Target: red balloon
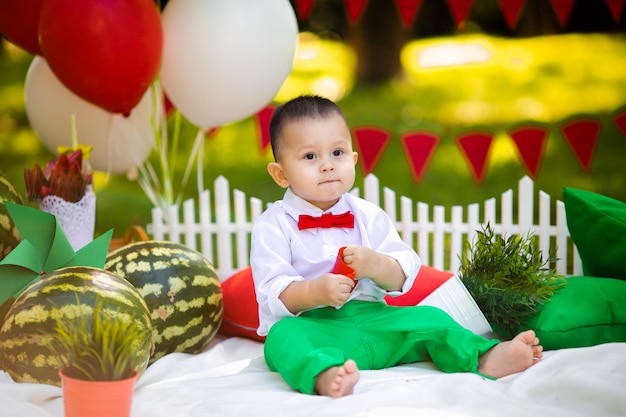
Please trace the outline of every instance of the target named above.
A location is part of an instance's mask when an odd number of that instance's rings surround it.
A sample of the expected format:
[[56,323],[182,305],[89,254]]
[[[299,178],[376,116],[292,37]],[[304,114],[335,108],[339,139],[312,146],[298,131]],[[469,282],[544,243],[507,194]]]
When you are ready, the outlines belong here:
[[41,7],[44,0],[0,0],[0,32],[6,39],[34,55],[42,55],[38,38],[38,23]]
[[160,64],[163,42],[163,35],[159,10],[153,0],[44,0],[39,22],[40,46],[52,71],[67,88],[83,99],[112,113],[128,114],[139,102],[155,78]]

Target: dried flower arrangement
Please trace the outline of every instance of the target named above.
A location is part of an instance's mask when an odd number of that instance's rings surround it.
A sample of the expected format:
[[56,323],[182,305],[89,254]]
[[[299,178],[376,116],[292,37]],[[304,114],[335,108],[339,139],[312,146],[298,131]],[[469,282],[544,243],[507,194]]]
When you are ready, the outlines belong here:
[[92,185],[93,180],[91,172],[86,172],[83,165],[83,150],[79,148],[70,154],[62,153],[57,160],[53,160],[48,163],[43,171],[37,163],[32,169],[25,168],[24,176],[25,180],[28,201],[38,201],[47,196],[58,196],[69,202],[78,202],[84,197],[88,186]]

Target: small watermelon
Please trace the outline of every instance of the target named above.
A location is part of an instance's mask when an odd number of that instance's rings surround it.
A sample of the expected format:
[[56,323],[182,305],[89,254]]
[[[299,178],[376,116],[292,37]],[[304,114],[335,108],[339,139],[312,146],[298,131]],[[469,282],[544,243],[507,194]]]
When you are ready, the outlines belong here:
[[7,201],[23,205],[24,203],[22,198],[4,174],[0,171],[0,260],[7,256],[11,251],[21,240],[20,234],[8,213],[4,205],[4,201]]
[[133,284],[143,296],[150,311],[153,325],[153,341],[155,348],[150,364],[167,354],[175,352],[198,353],[208,345],[218,331],[223,318],[223,302],[220,282],[213,266],[202,254],[182,244],[166,241],[147,240],[128,244],[109,253],[104,267],[113,273],[125,278]]
[[[134,287],[126,280],[102,269],[87,267],[69,267],[60,269],[46,275],[30,284],[17,298],[9,310],[0,330],[0,368],[5,371],[17,382],[27,382],[42,383],[60,386],[58,371],[62,364],[59,358],[51,353],[49,346],[53,336],[56,332],[57,318],[75,319],[78,311],[90,311],[96,304],[96,300],[102,303],[104,309],[119,314],[127,314],[147,329],[147,335],[151,334],[151,322],[148,309],[143,298]],[[142,340],[137,340],[135,367],[141,374],[146,368],[150,359],[151,344],[150,335]],[[87,305],[91,308],[81,308]],[[77,306],[77,299],[81,306]]]

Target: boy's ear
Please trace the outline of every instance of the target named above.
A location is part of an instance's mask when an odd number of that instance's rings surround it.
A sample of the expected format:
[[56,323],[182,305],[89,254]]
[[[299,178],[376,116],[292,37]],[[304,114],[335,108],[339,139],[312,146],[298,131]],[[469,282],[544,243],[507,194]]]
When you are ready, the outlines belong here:
[[267,164],[267,169],[270,175],[279,186],[283,188],[287,188],[289,186],[289,182],[285,176],[283,169],[280,163],[275,162],[271,162]]

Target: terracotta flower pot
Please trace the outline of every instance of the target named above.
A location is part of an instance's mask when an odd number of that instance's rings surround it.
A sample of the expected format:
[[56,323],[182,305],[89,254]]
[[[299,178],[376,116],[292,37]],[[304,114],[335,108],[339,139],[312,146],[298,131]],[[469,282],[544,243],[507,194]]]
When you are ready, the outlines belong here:
[[131,377],[123,380],[107,381],[94,381],[77,379],[64,375],[63,370],[59,370],[59,374],[61,378],[62,386],[64,409],[64,417],[129,417],[130,415],[134,386],[138,374],[136,373]]

